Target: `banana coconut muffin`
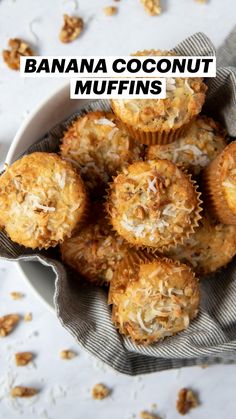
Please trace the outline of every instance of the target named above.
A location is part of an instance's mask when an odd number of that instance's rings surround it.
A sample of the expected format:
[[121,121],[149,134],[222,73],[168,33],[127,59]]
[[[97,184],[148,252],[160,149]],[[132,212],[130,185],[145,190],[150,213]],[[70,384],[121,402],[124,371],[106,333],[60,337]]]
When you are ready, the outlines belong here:
[[198,312],[200,293],[198,282],[190,268],[183,264],[164,258],[150,257],[150,255],[138,254],[130,254],[119,264],[111,283],[109,293],[109,303],[112,304],[112,319],[121,334],[128,336],[136,343],[149,344],[163,340],[165,337],[174,335],[179,332],[188,328],[190,321],[195,318]]
[[236,226],[223,224],[211,218],[209,214],[205,214],[200,221],[200,224],[195,233],[188,238],[183,244],[169,250],[166,255],[174,260],[178,260],[191,266],[195,273],[199,276],[207,275],[214,272],[220,268],[226,266],[236,254]]
[[204,116],[199,116],[191,122],[183,135],[175,141],[169,144],[163,145],[153,145],[148,147],[146,157],[148,159],[166,159],[173,162],[192,173],[194,175],[198,175],[203,168],[205,167],[221,153],[226,146],[226,142],[225,138],[226,134],[222,127],[211,118]]
[[87,223],[82,227],[78,233],[69,239],[64,241],[61,245],[62,261],[74,269],[82,276],[90,282],[99,285],[108,284],[112,278],[117,265],[124,257],[127,251],[127,246],[121,236],[117,238],[108,223],[104,213],[99,205],[95,205],[93,209],[93,213]]
[[[166,78],[166,99],[146,99],[142,100],[138,99],[117,99],[111,100],[111,105],[115,114],[122,122],[127,131],[134,138],[138,139],[141,143],[150,145],[153,144],[164,144],[172,142],[184,132],[186,125],[196,116],[200,113],[204,102],[207,88],[202,78],[176,78]],[[173,52],[154,50],[145,50],[132,55],[139,56],[158,56],[177,55]]]
[[47,248],[55,246],[66,238],[71,236],[81,222],[85,214],[87,206],[87,198],[85,188],[83,182],[70,163],[62,160],[58,155],[51,153],[35,152],[20,159],[7,168],[0,178],[0,226],[14,242],[33,249],[38,248]]
[[196,190],[196,188],[190,177],[183,172],[173,163],[167,160],[152,160],[144,162],[136,162],[124,169],[114,180],[111,184],[108,197],[107,208],[110,218],[111,224],[118,234],[124,238],[132,245],[150,247],[162,251],[172,245],[180,243],[194,231],[200,218],[200,203],[199,194]]
[[236,225],[236,141],[233,141],[207,166],[203,172],[203,185],[205,193],[205,203],[208,207],[211,214],[217,218],[222,223],[232,225]]
[[99,191],[103,191],[105,186],[112,176],[128,164],[139,159],[143,151],[143,147],[129,136],[126,132],[120,128],[114,115],[110,112],[95,111],[97,112],[90,112],[76,119],[65,133],[60,148],[62,157],[70,161],[77,167],[89,190],[99,195]]

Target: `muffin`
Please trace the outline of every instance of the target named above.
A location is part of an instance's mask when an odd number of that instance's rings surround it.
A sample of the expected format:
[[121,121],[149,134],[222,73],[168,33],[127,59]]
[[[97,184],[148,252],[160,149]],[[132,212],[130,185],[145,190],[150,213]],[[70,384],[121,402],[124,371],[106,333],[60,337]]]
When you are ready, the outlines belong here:
[[204,215],[200,222],[200,225],[194,234],[186,240],[183,244],[171,249],[167,252],[167,256],[173,259],[178,260],[191,266],[195,273],[199,276],[207,275],[214,272],[229,263],[236,253],[236,226],[231,226],[219,223],[208,215]]
[[90,218],[86,225],[84,225],[76,235],[64,241],[61,245],[61,253],[63,262],[73,268],[82,276],[90,282],[99,285],[108,284],[112,278],[117,265],[123,258],[127,250],[127,246],[121,237],[116,238],[103,213],[100,207],[95,206],[93,215]]
[[206,204],[209,208],[211,214],[217,218],[222,223],[232,225],[236,225],[236,141],[229,144],[206,168],[203,173],[203,188],[204,186]]
[[149,247],[157,249],[161,251],[173,244],[180,243],[193,232],[197,225],[200,218],[200,203],[199,194],[196,190],[195,186],[190,177],[183,172],[173,163],[167,160],[151,160],[144,162],[135,162],[123,170],[114,180],[111,184],[108,197],[107,208],[112,226],[118,234],[127,240],[132,245]]
[[122,130],[118,126],[115,116],[108,112],[96,111],[87,114],[76,119],[64,134],[60,148],[62,157],[68,159],[78,167],[81,175],[90,191],[101,191],[107,183],[121,168],[135,160],[139,160],[143,147]]
[[166,159],[171,161],[182,167],[190,172],[195,176],[199,174],[202,169],[210,163],[226,146],[225,135],[225,131],[211,118],[204,116],[199,116],[191,122],[183,135],[178,139],[170,144],[162,145],[153,145],[148,147],[146,155],[147,159]]
[[[123,100],[119,99],[111,100],[111,105],[115,114],[122,122],[127,131],[134,138],[145,144],[163,144],[170,143],[183,134],[187,124],[196,116],[200,113],[204,102],[207,88],[203,82],[202,78],[181,78],[166,78],[166,99],[131,99]],[[146,50],[133,54],[137,56],[158,56],[175,55],[173,52],[150,50]]]
[[185,265],[168,259],[155,257],[150,257],[150,255],[136,255],[130,254],[119,264],[110,285],[109,296],[109,303],[113,305],[112,310],[112,319],[121,334],[128,336],[136,343],[149,344],[160,341],[166,337],[171,336],[187,328],[191,319],[195,318],[198,312],[200,293],[198,282],[190,268]]
[[86,211],[87,203],[87,198],[84,185],[80,177],[73,168],[71,164],[61,159],[58,155],[51,153],[35,152],[20,159],[7,168],[0,178],[0,228],[4,230],[13,241],[19,244],[33,249],[38,248],[47,248],[55,246],[66,238],[71,236],[72,232],[76,229],[83,218]]

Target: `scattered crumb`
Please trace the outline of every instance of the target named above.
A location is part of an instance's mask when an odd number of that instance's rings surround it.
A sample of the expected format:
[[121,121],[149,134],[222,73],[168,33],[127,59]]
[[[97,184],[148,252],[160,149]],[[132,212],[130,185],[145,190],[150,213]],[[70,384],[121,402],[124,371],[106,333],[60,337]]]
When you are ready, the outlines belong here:
[[8,45],[10,49],[8,50],[3,50],[2,54],[4,62],[8,65],[8,67],[14,70],[19,70],[20,68],[20,57],[23,56],[30,56],[34,55],[33,51],[27,43],[20,39],[16,38],[9,40]]
[[161,7],[160,0],[141,0],[141,2],[143,5],[145,10],[150,16],[154,16],[162,14],[161,13]]
[[209,367],[209,365],[207,364],[202,364],[199,366],[203,369],[205,369]]
[[104,385],[100,383],[94,386],[92,390],[92,395],[93,399],[97,400],[101,400],[109,396],[110,392],[110,389]]
[[24,294],[20,292],[11,292],[10,294],[13,300],[19,300],[23,298],[24,296]]
[[20,319],[20,316],[17,314],[10,314],[8,315],[7,315],[0,317],[0,336],[3,337],[4,337],[11,333],[18,323]]
[[17,366],[24,366],[31,362],[33,358],[33,354],[30,352],[20,352],[15,354],[15,361]]
[[157,415],[152,413],[150,413],[146,411],[142,411],[141,413],[140,411],[140,419],[159,419],[161,418]]
[[180,414],[185,415],[189,410],[198,406],[198,400],[196,394],[194,394],[192,390],[184,388],[180,390],[178,394],[178,398],[176,404],[176,408],[177,410]]
[[202,4],[206,4],[207,2],[207,0],[194,0],[197,2]]
[[72,17],[66,14],[63,15],[64,23],[61,29],[59,36],[60,41],[64,43],[68,43],[73,41],[80,36],[80,35],[84,28],[84,23],[82,18],[80,17]]
[[117,14],[118,9],[116,8],[118,7],[112,6],[108,6],[104,8],[104,12],[106,16],[112,16],[116,14]]
[[60,355],[61,359],[65,359],[68,360],[72,359],[77,356],[77,353],[75,351],[69,350],[62,350],[60,353]]
[[155,403],[154,402],[151,406],[151,409],[156,409],[157,408],[157,404]]
[[10,390],[10,393],[13,398],[20,397],[31,397],[37,394],[38,392],[38,390],[34,388],[30,387],[18,386],[14,387]]
[[24,316],[24,321],[28,322],[32,321],[32,313],[28,312],[30,313],[26,313]]

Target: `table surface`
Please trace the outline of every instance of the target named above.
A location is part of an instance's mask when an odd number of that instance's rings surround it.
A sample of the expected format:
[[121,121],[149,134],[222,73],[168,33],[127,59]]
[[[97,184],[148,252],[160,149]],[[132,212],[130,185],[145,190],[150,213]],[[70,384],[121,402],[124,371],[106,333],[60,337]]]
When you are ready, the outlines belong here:
[[[0,315],[16,312],[22,315],[27,312],[33,312],[33,322],[22,322],[12,334],[1,340],[0,359],[0,419],[26,418],[63,419],[67,416],[71,419],[93,418],[96,414],[97,419],[119,419],[138,418],[140,410],[149,410],[157,413],[163,418],[178,418],[175,408],[175,401],[178,390],[183,386],[192,388],[199,393],[200,406],[191,412],[190,418],[235,418],[235,408],[236,366],[212,366],[207,368],[195,367],[152,374],[147,376],[129,377],[114,372],[86,353],[61,326],[55,316],[46,309],[31,292],[13,263],[0,261]],[[42,55],[113,55],[126,54],[139,49],[157,48],[161,49],[170,48],[186,37],[197,31],[204,31],[218,47],[236,23],[236,7],[235,0],[210,0],[207,5],[201,5],[193,0],[163,1],[164,13],[158,17],[150,17],[145,14],[139,0],[122,0],[118,3],[106,0],[64,0],[0,0],[0,40],[1,50],[7,46],[7,42],[10,37],[21,37],[33,44],[37,52]],[[31,110],[63,83],[63,79],[21,79],[19,74],[9,70],[0,59],[0,164],[4,161],[7,150],[19,126]],[[65,45],[58,42],[58,32],[61,24],[62,16],[64,12],[80,14],[87,25],[84,34],[74,43]],[[9,388],[14,385],[22,385],[35,386],[41,390],[36,398],[12,400],[9,396]],[[112,389],[112,396],[102,401],[93,401],[90,395],[91,387],[101,381]],[[32,351],[35,355],[34,363],[26,367],[15,367],[13,354],[18,351]],[[74,349],[79,355],[71,361],[61,360],[59,354],[61,349]],[[115,4],[120,9],[115,17],[106,17],[103,12],[103,7]],[[13,291],[21,291],[24,295],[24,299],[14,302],[9,293]]]

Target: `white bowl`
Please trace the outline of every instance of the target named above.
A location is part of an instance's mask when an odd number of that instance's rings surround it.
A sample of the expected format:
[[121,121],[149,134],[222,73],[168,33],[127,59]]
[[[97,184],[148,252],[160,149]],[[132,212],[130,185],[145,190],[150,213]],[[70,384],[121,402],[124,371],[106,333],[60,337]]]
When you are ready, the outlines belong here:
[[[90,101],[88,100],[71,100],[69,97],[69,85],[66,84],[45,100],[33,111],[30,114],[19,129],[14,138],[6,158],[6,162],[9,164],[13,163],[21,154],[45,134],[46,134],[48,130],[58,123],[64,120],[77,110],[83,107]],[[24,278],[38,298],[45,304],[49,310],[54,312],[54,307],[53,298],[55,287],[55,275],[51,269],[44,266],[37,262],[17,262],[17,266]]]

